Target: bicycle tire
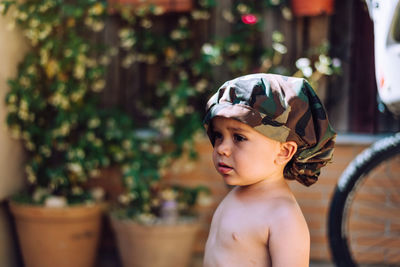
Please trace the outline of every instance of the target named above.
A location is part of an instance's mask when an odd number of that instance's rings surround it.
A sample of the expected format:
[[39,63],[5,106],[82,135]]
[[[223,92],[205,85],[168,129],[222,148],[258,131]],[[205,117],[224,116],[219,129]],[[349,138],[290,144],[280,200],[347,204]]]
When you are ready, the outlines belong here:
[[[331,253],[336,266],[341,267],[349,267],[358,266],[357,260],[353,258],[351,246],[349,242],[349,234],[346,229],[347,225],[349,209],[354,204],[353,200],[361,184],[366,182],[364,180],[373,178],[367,178],[369,173],[385,162],[389,161],[400,154],[400,133],[381,139],[359,154],[347,167],[339,179],[332,198],[329,211],[328,224],[328,236]],[[400,264],[394,266],[400,266]]]

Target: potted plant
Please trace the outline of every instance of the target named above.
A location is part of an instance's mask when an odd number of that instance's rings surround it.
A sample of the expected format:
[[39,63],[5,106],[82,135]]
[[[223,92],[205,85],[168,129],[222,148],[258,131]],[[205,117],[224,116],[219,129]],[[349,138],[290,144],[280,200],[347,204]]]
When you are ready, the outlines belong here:
[[127,176],[126,178],[136,182],[131,183],[130,190],[125,194],[120,196],[121,206],[113,210],[110,216],[113,228],[117,239],[118,249],[122,262],[123,266],[141,267],[160,266],[158,267],[188,266],[190,262],[194,243],[201,225],[194,212],[197,203],[207,203],[209,191],[206,187],[200,187],[191,188],[177,185],[173,186],[153,179],[145,180]]
[[[31,48],[19,65],[17,76],[9,81],[10,90],[6,97],[8,112],[6,121],[12,137],[21,140],[27,152],[26,174],[28,185],[26,191],[14,196],[9,205],[15,218],[18,235],[25,266],[93,266],[100,232],[100,221],[103,208],[99,202],[102,196],[101,190],[91,191],[83,189],[83,185],[91,176],[95,176],[101,168],[121,157],[113,148],[115,131],[107,123],[109,114],[99,114],[97,106],[97,94],[105,85],[104,77],[105,69],[108,59],[101,46],[94,44],[89,37],[102,30],[106,7],[103,2],[84,1],[63,3],[63,1],[1,1],[0,8],[3,14],[10,13],[15,19],[15,24],[21,28]],[[106,139],[107,134],[112,136]]]
[[315,16],[323,14],[327,14],[328,15],[332,14],[334,7],[334,0],[310,0],[306,1],[300,0],[291,0],[291,4],[292,10],[295,16]]

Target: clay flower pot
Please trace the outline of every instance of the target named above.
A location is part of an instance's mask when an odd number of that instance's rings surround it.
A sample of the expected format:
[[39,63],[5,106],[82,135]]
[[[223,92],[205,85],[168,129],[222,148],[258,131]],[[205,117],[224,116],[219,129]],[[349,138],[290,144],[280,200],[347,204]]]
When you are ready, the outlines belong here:
[[139,6],[151,4],[162,8],[165,13],[172,12],[187,12],[193,9],[193,1],[191,0],[108,0],[110,6],[117,5],[128,5],[133,7],[134,8]]
[[314,16],[323,14],[327,14],[328,15],[332,14],[334,5],[334,0],[291,0],[291,4],[292,10],[295,16]]
[[101,217],[103,208],[99,205],[79,205],[70,207],[58,208],[52,208],[40,206],[22,205],[11,201],[10,206],[11,211],[15,218],[17,233],[25,267],[89,267],[94,266],[100,231]]
[[169,224],[143,225],[130,220],[122,220],[111,217],[111,221],[117,240],[119,253],[124,267],[187,267],[190,263],[193,245],[198,231],[201,225],[196,222],[187,223]]

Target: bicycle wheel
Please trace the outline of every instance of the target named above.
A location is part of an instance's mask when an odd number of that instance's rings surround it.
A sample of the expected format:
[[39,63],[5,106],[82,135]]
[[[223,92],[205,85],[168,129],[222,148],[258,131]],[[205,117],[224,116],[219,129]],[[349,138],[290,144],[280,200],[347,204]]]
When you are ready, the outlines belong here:
[[394,135],[380,140],[358,155],[347,167],[340,178],[337,185],[331,202],[328,221],[328,232],[331,251],[335,264],[340,267],[365,266],[400,266],[400,132]]

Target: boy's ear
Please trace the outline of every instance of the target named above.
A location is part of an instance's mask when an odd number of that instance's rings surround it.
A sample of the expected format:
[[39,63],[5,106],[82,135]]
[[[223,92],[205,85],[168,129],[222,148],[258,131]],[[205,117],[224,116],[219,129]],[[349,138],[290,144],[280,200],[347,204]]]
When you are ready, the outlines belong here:
[[280,150],[278,154],[277,153],[276,162],[277,164],[286,165],[286,163],[290,161],[296,152],[297,150],[297,143],[293,141],[289,141],[280,144]]

